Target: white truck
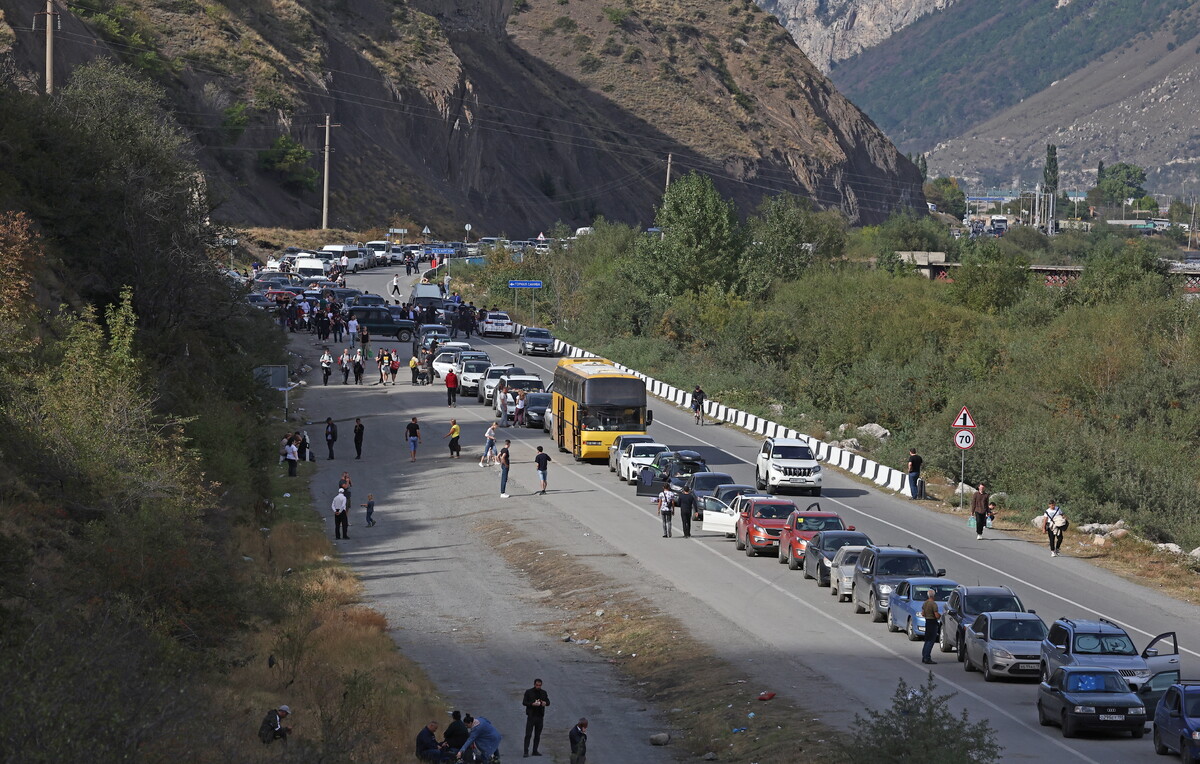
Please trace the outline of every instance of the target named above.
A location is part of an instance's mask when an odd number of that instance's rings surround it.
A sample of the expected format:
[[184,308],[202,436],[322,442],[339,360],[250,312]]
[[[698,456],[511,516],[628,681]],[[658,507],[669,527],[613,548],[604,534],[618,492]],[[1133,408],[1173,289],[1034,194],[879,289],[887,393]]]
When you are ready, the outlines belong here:
[[990,219],[990,223],[992,231],[995,235],[1000,235],[1007,232],[1009,228],[1009,221],[1007,217],[1003,215],[993,215]]

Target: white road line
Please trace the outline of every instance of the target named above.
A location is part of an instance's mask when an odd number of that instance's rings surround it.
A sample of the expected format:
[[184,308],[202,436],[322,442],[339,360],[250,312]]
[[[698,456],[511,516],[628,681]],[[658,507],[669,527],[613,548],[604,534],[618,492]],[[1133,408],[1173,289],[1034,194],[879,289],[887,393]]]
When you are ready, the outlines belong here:
[[[882,524],[913,536],[924,543],[966,560],[1062,602],[1111,621],[1117,622],[1116,618],[1076,601],[1063,596],[1051,590],[996,567],[980,561],[966,554],[938,542],[926,536],[834,498],[822,496],[822,500],[827,500]],[[700,439],[696,433],[684,431],[658,420],[655,424],[667,428],[717,450],[747,465],[754,465],[751,461],[742,458],[710,442]],[[1159,636],[1135,626],[1126,624],[1125,628],[1150,638]],[[1200,658],[1200,652],[1179,646],[1179,651]],[[676,405],[663,400],[670,405]]]

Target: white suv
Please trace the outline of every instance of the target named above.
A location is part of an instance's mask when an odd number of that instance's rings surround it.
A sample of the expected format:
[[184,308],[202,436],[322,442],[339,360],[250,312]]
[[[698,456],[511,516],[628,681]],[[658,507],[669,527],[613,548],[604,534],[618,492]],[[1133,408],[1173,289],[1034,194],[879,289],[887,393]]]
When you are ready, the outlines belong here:
[[484,321],[479,328],[479,333],[481,337],[491,334],[505,335],[511,338],[515,333],[515,325],[506,313],[493,311],[488,313]]
[[511,374],[526,374],[525,370],[512,363],[507,363],[490,366],[483,375],[478,383],[477,400],[479,404],[492,404],[494,393],[500,379]]
[[805,441],[789,438],[768,438],[764,442],[756,458],[755,485],[758,490],[766,490],[773,494],[782,490],[794,489],[820,497],[822,490],[822,469]]

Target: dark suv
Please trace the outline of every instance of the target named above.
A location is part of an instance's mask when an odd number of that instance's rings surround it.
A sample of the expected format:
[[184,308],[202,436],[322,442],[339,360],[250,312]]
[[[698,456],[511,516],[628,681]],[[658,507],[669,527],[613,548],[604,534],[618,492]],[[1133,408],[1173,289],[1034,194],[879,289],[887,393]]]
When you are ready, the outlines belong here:
[[886,619],[890,596],[895,586],[905,579],[914,577],[945,576],[945,569],[934,569],[930,560],[921,550],[913,547],[881,546],[872,545],[864,548],[860,554],[855,567],[851,598],[856,613],[871,612],[873,622],[882,622]]
[[1120,626],[1106,619],[1090,620],[1060,618],[1054,622],[1041,646],[1041,663],[1043,682],[1057,669],[1070,666],[1103,667],[1116,669],[1136,691],[1155,674],[1163,671],[1180,670],[1180,658],[1176,636],[1173,631],[1156,636],[1140,654],[1127,632]]
[[415,329],[415,324],[411,320],[395,318],[385,306],[354,306],[347,309],[348,318],[355,318],[360,326],[366,326],[372,338],[383,337],[392,337],[402,342],[410,340]]
[[939,644],[942,652],[957,650],[959,662],[963,662],[964,623],[973,623],[978,615],[989,612],[1024,612],[1025,608],[1015,593],[1008,586],[972,586],[960,585],[950,594],[942,620]]

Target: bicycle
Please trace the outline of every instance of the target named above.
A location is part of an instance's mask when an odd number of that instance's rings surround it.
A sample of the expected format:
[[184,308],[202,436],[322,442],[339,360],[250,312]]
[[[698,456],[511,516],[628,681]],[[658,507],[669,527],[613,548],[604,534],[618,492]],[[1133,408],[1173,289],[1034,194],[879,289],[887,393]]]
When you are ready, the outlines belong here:
[[697,425],[702,426],[704,424],[702,408],[699,406],[693,406],[694,419]]

